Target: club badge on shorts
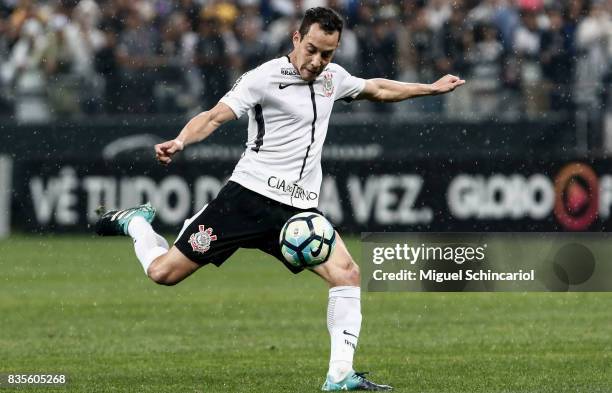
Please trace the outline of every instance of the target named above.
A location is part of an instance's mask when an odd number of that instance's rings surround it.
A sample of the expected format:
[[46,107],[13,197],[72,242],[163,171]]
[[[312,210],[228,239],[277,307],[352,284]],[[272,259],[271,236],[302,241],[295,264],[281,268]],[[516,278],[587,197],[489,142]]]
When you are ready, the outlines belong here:
[[199,225],[199,232],[192,234],[189,239],[189,242],[194,252],[204,253],[210,249],[211,242],[217,240],[217,236],[212,234],[213,230],[214,229],[210,227],[206,229],[204,225]]
[[331,72],[324,72],[323,75],[323,90],[326,97],[329,97],[333,95],[334,89],[333,80],[333,76]]

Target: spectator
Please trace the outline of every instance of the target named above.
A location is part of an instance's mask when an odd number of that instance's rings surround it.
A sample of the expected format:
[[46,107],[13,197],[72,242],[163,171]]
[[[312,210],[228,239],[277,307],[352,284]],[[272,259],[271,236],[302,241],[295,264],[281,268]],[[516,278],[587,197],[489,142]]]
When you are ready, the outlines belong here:
[[[428,24],[427,13],[425,9],[421,7],[416,9],[414,17],[407,19],[404,23],[404,27],[401,31],[401,36],[400,53],[403,70],[402,80],[409,82],[413,82],[419,80],[430,81],[434,79],[436,71],[435,49],[435,36]],[[401,110],[413,108],[423,112],[437,112],[441,111],[442,105],[442,99],[439,97],[426,97],[414,103],[405,103],[397,107]]]
[[10,91],[8,85],[2,80],[1,75],[4,65],[8,58],[10,53],[10,44],[8,36],[8,27],[9,27],[4,15],[0,15],[0,115],[6,115],[12,113],[12,106],[10,102]]
[[337,49],[334,57],[334,61],[339,64],[352,73],[357,73],[361,71],[358,60],[360,48],[359,47],[359,41],[357,36],[354,31],[347,27],[343,29],[343,30],[338,49]]
[[480,24],[475,27],[474,34],[474,42],[473,49],[466,52],[466,59],[469,65],[468,77],[471,82],[471,86],[470,90],[473,95],[471,112],[478,116],[488,115],[497,113],[499,106],[502,85],[501,81],[503,58],[504,51],[496,28],[491,24]]
[[131,113],[142,113],[151,112],[153,108],[152,96],[155,79],[155,70],[159,45],[159,36],[151,24],[140,11],[132,10],[127,14],[126,23],[126,28],[120,33],[119,40],[116,50],[116,54],[122,78],[122,90],[120,96],[120,104],[123,111]]
[[30,18],[20,25],[21,29],[18,34],[19,38],[13,46],[7,62],[3,64],[1,74],[3,83],[11,87],[15,97],[15,114],[18,121],[25,122],[43,122],[51,120],[51,114],[47,102],[46,92],[47,82],[43,68],[43,56],[48,42],[42,25],[36,18]]
[[350,6],[347,1],[335,0],[328,0],[327,3],[328,7],[333,9],[345,18],[345,23],[339,45],[334,56],[334,61],[341,65],[351,73],[358,73],[359,44],[357,35],[349,22],[350,17]]
[[178,10],[183,12],[183,13],[187,18],[190,26],[190,30],[194,32],[197,31],[200,15],[201,10],[199,5],[197,4],[195,0],[179,0]]
[[548,107],[547,102],[548,93],[542,84],[542,73],[540,61],[541,37],[542,33],[538,25],[538,15],[536,11],[528,10],[523,10],[521,16],[521,24],[515,33],[514,44],[514,53],[518,60],[520,85],[523,97],[524,109],[528,115],[534,116],[543,111]]
[[[453,11],[450,17],[434,37],[434,46],[433,53],[436,71],[441,74],[454,73],[458,75],[465,75],[468,71],[468,63],[465,58],[467,53],[467,49],[472,45],[473,41],[472,32],[465,23],[466,13],[463,8],[458,8]],[[445,97],[445,110],[448,116],[465,116],[470,110],[472,106],[471,99],[471,83],[466,85],[463,89],[457,91],[451,96]],[[413,80],[417,80],[416,76]]]
[[416,14],[410,25],[410,38],[418,60],[416,64],[417,66],[417,73],[416,78],[419,80],[432,80],[435,75],[435,65],[434,54],[431,43],[434,41],[434,34],[429,27],[426,10],[423,8],[418,9]]
[[542,68],[544,78],[548,85],[547,90],[550,90],[550,108],[556,111],[569,108],[570,104],[570,87],[569,83],[571,79],[569,76],[573,75],[573,60],[571,50],[571,44],[568,40],[564,28],[564,23],[562,11],[558,8],[554,7],[549,9],[547,13],[549,21],[549,29],[542,33],[541,42],[540,61]]
[[437,33],[445,24],[449,19],[452,13],[452,10],[450,2],[443,0],[430,0],[425,8],[425,12],[428,23],[430,29],[433,33]]
[[108,20],[101,23],[100,31],[103,33],[103,44],[99,46],[95,52],[94,57],[95,70],[103,77],[104,91],[102,110],[108,113],[115,114],[121,111],[120,100],[120,95],[122,88],[119,63],[115,54],[115,50],[118,40],[118,33],[116,30],[116,25]]
[[229,86],[229,60],[226,54],[226,44],[219,32],[217,19],[210,17],[201,20],[199,27],[199,33],[196,54],[196,63],[200,70],[203,83],[203,105],[208,108],[214,106],[217,102],[226,92]]
[[576,41],[579,54],[576,69],[576,84],[575,88],[577,103],[596,109],[601,103],[602,93],[601,89],[603,80],[610,72],[612,65],[612,17],[605,1],[601,0],[593,0],[588,16],[582,20],[578,26],[576,34]]
[[[0,0],[0,111],[13,110],[31,117],[45,118],[46,108],[48,101],[61,114],[85,112],[135,113],[194,110],[197,102],[209,107],[229,89],[230,84],[238,75],[271,57],[285,54],[292,49],[291,37],[303,8],[313,4],[324,4],[339,11],[347,22],[334,60],[353,73],[367,77],[381,74],[407,81],[429,80],[448,72],[471,76],[471,82],[456,94],[446,97],[446,114],[470,113],[474,105],[483,113],[503,105],[504,113],[540,113],[550,107],[556,111],[572,107],[568,91],[576,91],[575,99],[582,105],[600,106],[604,85],[612,78],[608,30],[610,11],[604,0],[476,0],[422,0],[410,1],[388,0],[133,0],[60,0],[36,2],[32,0]],[[442,97],[432,97],[392,107],[402,112],[412,110],[437,112],[442,109]],[[367,105],[345,107],[349,110],[368,110]],[[488,97],[496,85],[496,98]],[[47,83],[54,86],[47,97]],[[520,112],[516,103],[525,105]],[[472,104],[474,98],[482,104]]]
[[246,70],[251,70],[267,60],[268,48],[267,49],[266,35],[263,29],[263,25],[262,20],[253,15],[246,15],[238,19],[236,26],[237,36],[240,47],[241,69]]
[[475,6],[471,9],[467,15],[467,25],[474,26],[478,24],[483,24],[492,23],[498,6],[498,0],[484,0],[482,1],[478,1]]
[[269,57],[274,57],[288,54],[293,48],[293,46],[291,38],[294,31],[298,30],[299,26],[299,21],[297,13],[295,13],[289,16],[279,18],[271,23],[268,29],[268,39],[267,37],[269,52]]
[[33,20],[37,20],[42,23],[38,13],[38,9],[32,0],[18,0],[12,11],[8,17],[7,36],[11,45],[16,42],[21,38],[20,36],[24,31],[22,28],[26,21]]
[[512,6],[512,1],[508,0],[498,0],[496,9],[493,13],[492,22],[499,31],[501,42],[506,52],[511,51],[514,44],[514,35],[516,30],[520,24],[520,17],[516,7]]
[[184,112],[189,108],[195,107],[201,93],[201,80],[200,75],[195,65],[195,52],[198,38],[196,34],[190,30],[190,25],[187,16],[181,11],[174,11],[169,17],[162,29],[159,59],[159,63],[155,85],[155,95],[158,112],[164,110],[171,112]]
[[82,39],[78,35],[73,33],[74,27],[66,16],[62,14],[56,14],[49,23],[49,30],[45,51],[43,55],[45,59],[44,68],[47,75],[49,100],[52,110],[57,116],[74,115],[79,114],[81,105],[79,93],[82,88],[81,83],[87,67],[88,60],[84,51]]
[[[362,76],[366,78],[371,77],[382,77],[392,79],[397,79],[397,65],[395,60],[397,56],[397,35],[396,37],[397,12],[393,7],[388,6],[380,9],[371,29],[371,34],[361,38],[360,46],[361,50],[361,56]],[[391,106],[374,103],[373,107],[379,112],[386,112],[393,109]]]
[[105,45],[105,40],[104,33],[99,28],[101,17],[101,10],[95,1],[91,0],[81,0],[74,9],[72,16],[76,29],[76,33],[81,36],[83,48],[82,55],[86,57],[86,66],[84,69],[84,75],[87,79],[93,77],[93,60],[96,52]]

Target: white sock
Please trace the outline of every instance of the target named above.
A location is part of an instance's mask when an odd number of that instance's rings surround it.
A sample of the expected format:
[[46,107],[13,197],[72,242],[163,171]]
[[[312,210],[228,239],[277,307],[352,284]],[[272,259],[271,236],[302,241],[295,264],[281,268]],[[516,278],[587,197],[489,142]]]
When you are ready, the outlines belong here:
[[333,382],[339,382],[345,378],[353,369],[353,357],[355,352],[360,331],[362,317],[360,308],[360,288],[353,286],[339,286],[329,289],[329,298],[327,318],[328,329],[331,339],[331,350],[329,368],[328,374]]
[[168,251],[169,247],[166,240],[155,232],[152,227],[143,217],[137,216],[130,220],[128,227],[128,232],[134,241],[134,246],[137,258],[138,258],[146,274],[147,274],[148,268],[155,259]]

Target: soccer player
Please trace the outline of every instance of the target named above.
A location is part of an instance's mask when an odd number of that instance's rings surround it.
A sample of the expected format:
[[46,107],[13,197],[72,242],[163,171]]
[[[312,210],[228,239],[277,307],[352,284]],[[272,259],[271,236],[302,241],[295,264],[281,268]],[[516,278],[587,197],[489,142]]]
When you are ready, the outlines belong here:
[[[224,123],[248,114],[248,139],[245,150],[228,182],[215,199],[186,221],[173,246],[169,248],[167,242],[153,230],[151,224],[156,211],[148,204],[133,208],[105,213],[99,220],[97,230],[100,235],[128,235],[132,237],[136,254],[147,275],[155,282],[164,285],[173,285],[181,281],[201,267],[210,263],[220,266],[240,247],[257,248],[277,258],[296,274],[301,270],[286,262],[280,251],[278,240],[280,229],[291,216],[303,211],[316,211],[322,178],[321,154],[334,101],[361,99],[382,102],[394,102],[416,97],[450,92],[466,81],[448,74],[432,84],[403,83],[384,79],[365,80],[351,75],[340,66],[331,62],[342,32],[343,22],[335,12],[326,8],[318,7],[307,10],[299,28],[292,36],[294,48],[289,55],[269,61],[242,75],[231,89],[213,108],[194,117],[187,123],[176,138],[154,146],[157,159],[163,165],[170,164],[174,155],[186,146],[203,140]],[[338,234],[337,244],[328,261],[311,269],[329,284],[327,323],[332,342],[328,374],[322,388],[326,391],[345,390],[391,390],[390,386],[376,384],[353,370],[353,360],[361,325],[359,269]]]

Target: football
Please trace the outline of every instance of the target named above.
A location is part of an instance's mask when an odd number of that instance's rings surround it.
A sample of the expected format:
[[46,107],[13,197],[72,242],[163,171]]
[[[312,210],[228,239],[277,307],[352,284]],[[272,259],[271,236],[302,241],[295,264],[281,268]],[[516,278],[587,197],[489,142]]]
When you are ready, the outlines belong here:
[[284,258],[292,265],[305,268],[311,268],[327,261],[335,246],[336,237],[334,228],[326,218],[319,214],[312,212],[304,212],[293,216],[284,225],[280,233],[279,241]]

